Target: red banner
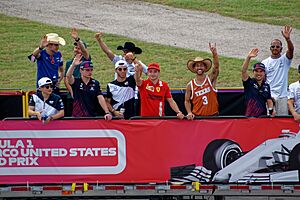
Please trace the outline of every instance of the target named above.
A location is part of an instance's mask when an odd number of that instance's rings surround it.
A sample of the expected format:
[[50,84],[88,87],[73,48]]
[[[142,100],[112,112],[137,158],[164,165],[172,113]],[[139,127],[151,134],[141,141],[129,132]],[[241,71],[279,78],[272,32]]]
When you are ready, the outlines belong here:
[[210,142],[220,139],[226,139],[237,143],[243,151],[249,151],[268,139],[278,137],[283,129],[288,129],[297,133],[299,126],[292,118],[225,119],[207,119],[190,121],[184,120],[118,120],[114,121],[92,120],[57,120],[45,125],[39,121],[31,120],[12,120],[0,122],[0,184],[45,183],[88,182],[111,183],[133,183],[164,182],[170,180],[170,169],[178,166],[193,165],[202,166],[204,152]]

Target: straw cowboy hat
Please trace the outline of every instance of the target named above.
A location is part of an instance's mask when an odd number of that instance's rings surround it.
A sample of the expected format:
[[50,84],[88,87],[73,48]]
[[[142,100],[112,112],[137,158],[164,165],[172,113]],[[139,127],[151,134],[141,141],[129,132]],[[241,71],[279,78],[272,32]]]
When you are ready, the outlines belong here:
[[196,62],[200,62],[204,63],[205,67],[205,72],[209,71],[212,65],[212,63],[211,59],[207,58],[204,59],[200,57],[197,57],[193,60],[189,60],[187,63],[187,67],[191,72],[196,73],[196,71],[194,67]]
[[60,45],[64,46],[66,44],[65,40],[61,37],[59,37],[59,35],[55,33],[48,33],[47,35],[46,33],[48,43],[60,44]]

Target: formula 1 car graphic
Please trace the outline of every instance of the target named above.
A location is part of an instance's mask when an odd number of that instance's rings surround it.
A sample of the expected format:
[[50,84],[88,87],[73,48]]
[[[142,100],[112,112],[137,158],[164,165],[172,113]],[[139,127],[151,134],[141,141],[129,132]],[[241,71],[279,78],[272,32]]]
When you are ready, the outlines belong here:
[[236,143],[227,139],[215,140],[210,143],[206,148],[203,157],[203,166],[193,166],[193,165],[171,168],[171,181],[186,182],[198,181],[199,182],[211,182],[234,183],[260,183],[299,182],[300,156],[300,131],[297,133],[290,132],[289,130],[282,130],[282,134],[277,138],[267,140],[249,152],[243,153],[241,147]]

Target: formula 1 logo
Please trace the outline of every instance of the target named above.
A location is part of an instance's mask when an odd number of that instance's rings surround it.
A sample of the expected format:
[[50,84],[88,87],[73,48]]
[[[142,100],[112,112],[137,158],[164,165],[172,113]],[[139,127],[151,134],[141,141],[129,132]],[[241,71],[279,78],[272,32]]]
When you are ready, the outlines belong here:
[[82,174],[119,174],[126,168],[126,143],[124,135],[119,130],[31,130],[23,131],[0,131],[0,177],[3,175],[38,175],[51,174],[55,175]]

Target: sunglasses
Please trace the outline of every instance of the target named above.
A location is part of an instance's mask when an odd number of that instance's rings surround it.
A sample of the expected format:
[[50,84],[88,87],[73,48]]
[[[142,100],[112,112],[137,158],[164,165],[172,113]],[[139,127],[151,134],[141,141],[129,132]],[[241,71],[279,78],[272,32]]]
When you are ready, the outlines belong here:
[[273,45],[270,47],[274,49],[276,47],[277,48],[281,48],[281,46],[277,46]]
[[82,69],[82,70],[86,71],[90,72],[88,71],[93,71],[93,68],[90,68],[86,69]]
[[119,68],[116,70],[121,71],[123,71],[121,70],[125,71],[128,69],[126,68]]
[[59,44],[50,43],[47,45],[49,45],[52,46],[50,45],[59,46]]
[[47,89],[52,88],[54,87],[51,85],[43,85],[45,86],[41,86]]

